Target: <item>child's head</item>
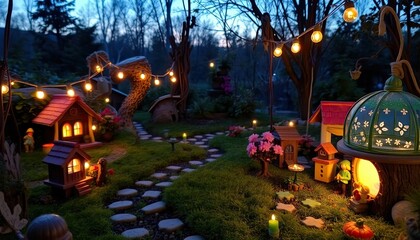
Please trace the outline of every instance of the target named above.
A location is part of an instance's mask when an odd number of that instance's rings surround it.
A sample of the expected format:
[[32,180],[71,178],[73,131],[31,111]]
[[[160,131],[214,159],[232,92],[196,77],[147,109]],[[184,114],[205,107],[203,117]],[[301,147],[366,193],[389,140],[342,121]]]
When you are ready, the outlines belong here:
[[339,164],[340,168],[343,170],[351,170],[351,164],[349,160],[342,160]]

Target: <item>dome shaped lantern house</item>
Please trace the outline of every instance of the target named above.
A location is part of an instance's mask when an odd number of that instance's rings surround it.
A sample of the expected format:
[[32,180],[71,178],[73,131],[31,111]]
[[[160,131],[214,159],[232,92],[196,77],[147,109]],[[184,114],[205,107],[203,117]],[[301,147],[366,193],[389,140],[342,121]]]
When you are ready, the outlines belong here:
[[337,145],[338,150],[354,157],[352,170],[354,180],[368,186],[370,190],[370,195],[373,199],[373,209],[387,219],[390,219],[392,206],[411,190],[419,186],[420,182],[420,116],[420,98],[402,91],[402,81],[393,75],[387,80],[384,90],[368,94],[357,101],[350,110],[346,118],[343,137]]

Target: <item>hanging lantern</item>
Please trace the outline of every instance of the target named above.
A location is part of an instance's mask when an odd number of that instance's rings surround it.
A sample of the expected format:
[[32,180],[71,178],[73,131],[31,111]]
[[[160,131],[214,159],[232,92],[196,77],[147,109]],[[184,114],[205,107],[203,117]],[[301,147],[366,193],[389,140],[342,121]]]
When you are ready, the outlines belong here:
[[71,97],[75,96],[75,92],[72,86],[70,85],[69,85],[66,87],[67,91],[67,95]]
[[43,99],[45,97],[45,93],[42,89],[41,87],[37,87],[36,92],[36,97],[39,99]]
[[323,34],[322,34],[320,25],[317,25],[314,29],[311,35],[311,40],[313,43],[317,43],[321,42],[323,38]]
[[278,44],[280,45],[277,45],[273,52],[273,55],[276,57],[280,57],[282,54],[282,50],[283,44]]
[[352,1],[346,1],[344,5],[345,9],[344,13],[343,14],[343,18],[345,22],[349,22],[349,23],[353,22],[357,19],[358,15],[358,12],[354,6],[354,2]]
[[298,39],[294,40],[291,47],[291,51],[294,53],[298,53],[301,49],[301,47],[300,43]]

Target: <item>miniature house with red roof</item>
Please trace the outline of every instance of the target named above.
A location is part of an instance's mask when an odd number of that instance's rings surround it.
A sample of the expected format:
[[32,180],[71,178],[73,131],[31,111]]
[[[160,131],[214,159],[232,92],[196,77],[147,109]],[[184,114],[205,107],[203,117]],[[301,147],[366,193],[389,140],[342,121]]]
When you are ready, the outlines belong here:
[[51,150],[43,160],[48,166],[49,179],[44,181],[45,184],[51,186],[55,196],[67,198],[77,192],[79,196],[91,192],[90,184],[93,178],[86,175],[88,168],[85,163],[88,163],[91,158],[88,154],[81,149],[78,143],[66,141],[55,141]]
[[281,146],[284,152],[284,154],[280,156],[279,161],[279,168],[283,168],[285,164],[288,166],[294,164],[296,164],[298,160],[298,150],[299,142],[302,138],[296,129],[296,128],[288,126],[274,126],[274,128],[278,134],[280,138],[281,144]]
[[349,110],[353,105],[354,102],[336,101],[321,101],[320,105],[317,108],[311,117],[309,121],[310,123],[321,122],[321,131],[320,142],[323,143],[327,142],[331,142],[331,134],[338,136],[343,136],[343,132],[344,122],[347,114]]
[[90,139],[90,142],[95,142],[94,134],[92,129],[93,121],[102,121],[102,117],[92,109],[78,96],[73,96],[73,97],[62,94],[56,94],[46,107],[32,120],[33,123],[55,128],[54,129],[54,141],[60,140],[69,141],[80,143],[84,142],[86,138]]

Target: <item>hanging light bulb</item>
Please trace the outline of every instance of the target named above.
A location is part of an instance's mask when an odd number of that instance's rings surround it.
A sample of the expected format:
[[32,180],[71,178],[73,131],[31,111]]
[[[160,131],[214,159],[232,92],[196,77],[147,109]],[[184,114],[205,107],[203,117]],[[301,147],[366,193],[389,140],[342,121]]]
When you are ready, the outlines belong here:
[[358,12],[354,6],[354,2],[352,1],[346,1],[344,5],[345,9],[343,14],[343,18],[345,22],[349,22],[349,23],[353,22],[357,19],[358,15]]
[[160,85],[160,81],[157,77],[154,81],[154,83],[156,86]]
[[5,84],[1,86],[1,93],[3,94],[7,94],[9,91],[9,87]]
[[45,92],[43,91],[41,87],[37,87],[36,90],[36,97],[39,99],[44,99],[45,95]]
[[170,79],[171,82],[174,83],[177,81],[176,77],[172,76]]
[[69,85],[66,87],[67,91],[67,95],[71,97],[75,96],[75,92],[72,86],[70,85]]
[[110,100],[107,96],[105,99],[106,104],[107,103],[111,102],[110,101]]
[[124,78],[124,74],[121,70],[120,72],[118,72],[117,76],[119,79],[123,79]]
[[169,72],[169,76],[173,76],[174,74],[174,73],[171,69]]
[[103,69],[99,64],[95,66],[95,69],[97,73],[99,73],[103,71]]
[[91,127],[94,132],[97,128],[97,126],[96,125],[92,125],[92,127]]
[[88,91],[88,92],[92,91],[93,87],[91,83],[90,79],[87,79],[84,86],[86,91]]
[[276,57],[280,57],[282,54],[282,50],[283,44],[278,44],[280,45],[277,45],[273,52],[273,55]]
[[322,41],[323,37],[323,35],[321,31],[321,27],[320,25],[316,25],[311,35],[311,39],[313,43],[318,43]]
[[298,53],[301,49],[301,47],[300,43],[298,39],[294,40],[291,47],[291,51],[294,53]]
[[140,79],[144,80],[146,77],[146,75],[142,72],[140,75]]
[[212,60],[209,64],[210,69],[211,68],[214,68],[215,66],[215,64]]

